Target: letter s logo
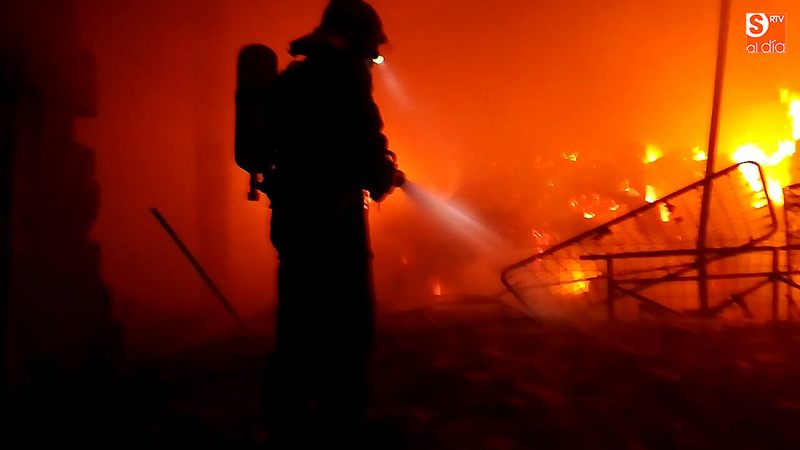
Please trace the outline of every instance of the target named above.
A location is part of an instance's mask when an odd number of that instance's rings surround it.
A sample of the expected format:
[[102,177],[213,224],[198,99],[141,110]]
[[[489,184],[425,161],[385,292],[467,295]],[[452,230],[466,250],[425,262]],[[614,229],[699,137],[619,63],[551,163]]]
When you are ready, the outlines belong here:
[[766,14],[762,13],[746,13],[746,34],[751,38],[759,38],[765,35],[769,29],[769,20]]

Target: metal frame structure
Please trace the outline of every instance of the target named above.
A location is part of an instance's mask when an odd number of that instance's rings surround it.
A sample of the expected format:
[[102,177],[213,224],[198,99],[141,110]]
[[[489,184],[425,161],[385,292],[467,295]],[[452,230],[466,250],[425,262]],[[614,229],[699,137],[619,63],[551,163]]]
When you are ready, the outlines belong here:
[[[780,318],[780,284],[788,286],[786,301],[789,318],[797,308],[792,295],[792,289],[800,289],[800,285],[792,277],[800,272],[793,267],[793,251],[800,250],[800,222],[795,233],[789,213],[796,212],[800,215],[800,183],[784,189],[786,200],[783,210],[786,226],[785,243],[781,245],[768,245],[779,230],[778,217],[774,204],[765,188],[763,194],[770,224],[764,233],[741,245],[717,247],[697,245],[693,248],[665,248],[643,251],[601,252],[588,252],[580,254],[580,260],[602,262],[605,269],[603,274],[591,278],[586,281],[606,280],[606,294],[605,303],[608,317],[613,319],[616,315],[616,303],[623,297],[635,299],[651,313],[679,316],[683,315],[707,317],[717,315],[729,306],[739,306],[747,314],[751,314],[745,298],[769,284],[772,288],[771,297],[771,315],[774,320]],[[611,228],[653,212],[656,208],[692,191],[702,189],[722,177],[728,176],[746,165],[757,166],[763,187],[765,179],[762,168],[755,162],[746,162],[731,166],[707,178],[687,186],[664,197],[554,246],[541,253],[524,259],[509,266],[502,271],[501,280],[504,285],[523,306],[529,307],[524,290],[515,286],[510,280],[513,274],[573,246],[601,239],[612,232]],[[741,279],[762,279],[759,282],[731,295],[726,301],[714,306],[708,302],[708,289],[705,299],[699,298],[698,309],[681,312],[666,306],[643,294],[644,290],[663,283],[695,282],[698,286],[698,294],[703,295],[702,285],[717,280],[736,280]],[[621,261],[648,260],[671,257],[695,258],[692,261],[672,267],[666,275],[638,277],[619,273],[616,267]],[[770,256],[771,270],[742,271],[720,274],[714,274],[700,268],[715,262],[736,256],[766,254]],[[709,214],[702,215],[697,228],[707,230],[709,226]]]
[[[701,316],[714,316],[730,305],[737,305],[750,315],[745,297],[768,285],[772,285],[771,315],[774,320],[779,318],[779,300],[781,283],[789,286],[787,294],[787,315],[791,316],[796,307],[791,289],[800,289],[800,285],[793,280],[792,275],[798,273],[793,268],[793,250],[800,250],[800,229],[794,233],[789,215],[793,210],[800,214],[800,184],[785,188],[785,196],[789,199],[783,211],[786,228],[785,245],[757,245],[770,239],[778,230],[778,220],[773,203],[768,194],[762,168],[753,162],[741,163],[715,173],[720,117],[730,20],[731,0],[721,0],[716,62],[705,175],[703,179],[660,199],[555,246],[542,253],[522,260],[506,268],[501,275],[502,284],[524,305],[528,306],[521,291],[511,284],[510,276],[518,270],[574,245],[579,246],[588,239],[599,239],[610,232],[612,226],[632,220],[661,205],[669,205],[669,201],[693,190],[703,189],[695,247],[690,249],[660,248],[656,250],[608,253],[583,253],[579,260],[604,262],[606,275],[594,278],[606,278],[606,304],[608,316],[614,319],[616,300],[621,297],[632,297],[655,312],[677,315],[681,313],[642,294],[643,290],[658,284],[692,281],[697,283],[698,309],[691,312]],[[709,225],[712,206],[714,181],[741,167],[744,163],[757,165],[772,225],[767,233],[742,245],[725,247],[709,246]],[[615,263],[665,257],[694,258],[693,262],[674,267],[661,277],[638,277],[618,279]],[[709,265],[723,259],[740,255],[751,255],[765,252],[771,255],[771,270],[747,271],[722,274],[709,274]],[[728,300],[716,306],[710,304],[709,283],[721,279],[742,279],[765,278],[758,283],[730,296]],[[786,269],[781,269],[781,254],[785,255]]]

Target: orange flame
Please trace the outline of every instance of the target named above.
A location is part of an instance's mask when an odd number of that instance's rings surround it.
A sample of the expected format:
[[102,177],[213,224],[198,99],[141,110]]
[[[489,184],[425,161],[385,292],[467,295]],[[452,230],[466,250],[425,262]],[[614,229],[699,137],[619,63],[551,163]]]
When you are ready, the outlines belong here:
[[664,155],[662,150],[658,147],[654,145],[647,145],[645,149],[645,154],[642,161],[646,164],[651,164],[661,159]]
[[584,268],[580,261],[569,261],[564,264],[564,269],[561,273],[561,277],[558,292],[564,296],[575,296],[588,293],[590,289],[590,281]]
[[571,162],[577,162],[578,160],[578,153],[576,152],[572,152],[570,153],[562,153],[562,156],[567,160]]
[[[771,200],[778,205],[783,205],[782,188],[791,183],[789,160],[795,153],[795,144],[789,141],[780,142],[777,150],[769,155],[760,148],[751,144],[741,146],[732,154],[732,159],[738,163],[753,161],[762,166],[766,180],[766,190]],[[760,194],[765,190],[758,169],[753,165],[744,165],[740,167],[740,171],[755,194]],[[753,202],[753,208],[764,208],[767,204],[766,199],[761,195],[757,195]]]
[[705,161],[709,158],[708,157],[707,153],[698,146],[699,147],[694,147],[692,150],[692,159],[695,161]]
[[[738,163],[752,160],[762,166],[766,183],[766,192],[774,203],[780,206],[784,203],[782,188],[791,184],[791,159],[796,152],[797,145],[794,141],[800,140],[800,97],[785,89],[780,91],[781,101],[789,107],[787,115],[792,122],[791,139],[785,139],[778,142],[777,149],[769,154],[762,149],[752,144],[741,145],[733,154],[732,159]],[[752,191],[757,194],[753,202],[753,208],[764,208],[768,203],[763,193],[765,189],[762,183],[757,169],[751,165],[740,166],[740,171],[747,181]]]
[[671,218],[671,212],[667,204],[666,204],[662,202],[658,204],[659,210],[659,214],[660,218],[663,223],[667,223],[670,222]]
[[788,114],[789,117],[792,121],[792,140],[796,141],[800,140],[800,95],[791,92],[787,89],[780,90],[781,101],[787,105],[789,109]]
[[652,185],[646,185],[646,190],[645,201],[648,203],[654,203],[658,197],[657,196],[655,189]]
[[[667,204],[662,202],[658,204],[658,208],[660,220],[664,223],[670,222],[671,216],[671,212]],[[646,185],[646,190],[645,201],[652,204],[658,199],[658,195],[653,185]]]

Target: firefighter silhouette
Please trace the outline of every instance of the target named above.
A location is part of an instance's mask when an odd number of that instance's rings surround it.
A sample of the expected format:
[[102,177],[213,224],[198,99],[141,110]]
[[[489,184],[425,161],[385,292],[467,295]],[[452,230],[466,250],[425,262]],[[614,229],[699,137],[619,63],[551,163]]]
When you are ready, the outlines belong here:
[[[383,122],[372,96],[371,66],[381,44],[386,42],[379,16],[371,6],[361,0],[332,0],[324,11],[321,25],[313,32],[292,42],[289,53],[297,58],[270,84],[264,130],[258,137],[269,142],[248,172],[264,174],[259,189],[268,194],[272,211],[270,237],[279,257],[277,331],[276,348],[270,364],[265,403],[270,440],[279,448],[299,448],[310,445],[308,438],[321,439],[316,442],[349,444],[357,435],[367,406],[367,367],[373,340],[373,284],[365,191],[375,201],[380,201],[405,179],[382,132]],[[260,67],[269,67],[269,52],[261,51],[267,64]]]

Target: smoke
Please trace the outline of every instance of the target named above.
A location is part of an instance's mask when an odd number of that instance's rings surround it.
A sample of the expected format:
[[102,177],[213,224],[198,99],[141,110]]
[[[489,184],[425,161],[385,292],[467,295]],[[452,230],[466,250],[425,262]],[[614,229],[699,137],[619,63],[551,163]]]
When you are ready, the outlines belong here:
[[[379,296],[424,298],[440,283],[444,294],[501,289],[496,261],[506,265],[601,222],[616,204],[595,202],[611,198],[623,208],[641,205],[640,197],[613,197],[622,183],[642,192],[648,183],[663,194],[696,176],[665,168],[672,149],[691,149],[707,139],[718,3],[681,0],[670,2],[530,2],[465,2],[457,7],[445,0],[414,1],[374,0],[392,42],[383,65],[375,68],[375,93],[389,140],[403,167],[425,189],[412,185],[371,214]],[[325,2],[304,0],[238,1],[142,0],[122,8],[115,2],[74,0],[75,14],[59,14],[76,22],[74,42],[96,57],[97,117],[73,120],[47,134],[93,148],[101,205],[90,235],[99,242],[102,278],[114,297],[113,307],[128,331],[155,341],[168,333],[153,333],[150,325],[181,332],[226,326],[210,293],[147,212],[158,205],[246,320],[260,316],[274,306],[276,255],[268,240],[269,214],[266,204],[245,202],[248,176],[235,166],[233,158],[234,127],[235,55],[247,43],[262,42],[279,52],[282,67],[291,62],[284,49],[289,42],[315,27]],[[798,91],[799,58],[758,58],[743,52],[744,32],[732,35],[720,148],[736,148],[749,142],[767,148],[786,122],[786,106],[761,107],[774,99],[777,86]],[[60,27],[22,27],[43,46],[49,42],[66,42]],[[646,143],[658,144],[666,154],[658,164],[645,165],[640,161]],[[55,10],[41,2],[4,2],[33,12]],[[799,2],[784,2],[782,13],[800,15]],[[512,257],[502,258],[501,240],[514,244]],[[649,171],[670,181],[663,186],[650,180]],[[734,5],[733,17],[744,17],[745,5]],[[64,51],[51,64],[56,67],[69,59]],[[558,18],[569,17],[570,26],[565,30]],[[678,156],[674,167],[687,167]],[[562,158],[575,153],[577,161]],[[43,53],[30,61],[44,61]]]

